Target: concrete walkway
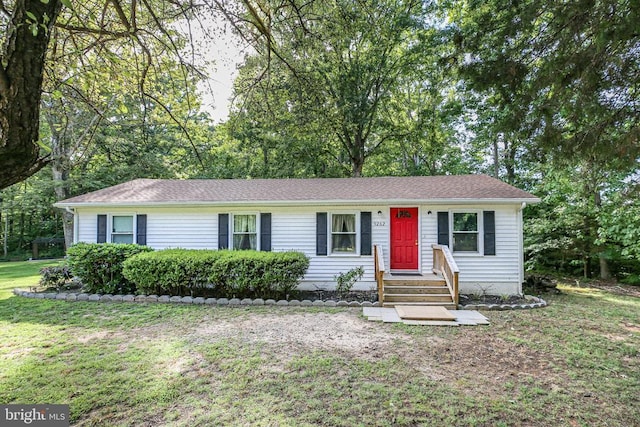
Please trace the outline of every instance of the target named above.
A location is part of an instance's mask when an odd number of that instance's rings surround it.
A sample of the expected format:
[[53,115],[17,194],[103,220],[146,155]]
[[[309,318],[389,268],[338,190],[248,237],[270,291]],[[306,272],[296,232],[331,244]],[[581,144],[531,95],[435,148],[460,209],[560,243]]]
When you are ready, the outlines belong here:
[[464,326],[490,325],[489,320],[483,315],[477,311],[471,310],[448,310],[449,313],[455,317],[455,320],[418,320],[402,319],[397,310],[393,307],[363,307],[363,314],[369,321],[381,321],[385,323],[403,323],[409,325],[455,326],[466,325]]

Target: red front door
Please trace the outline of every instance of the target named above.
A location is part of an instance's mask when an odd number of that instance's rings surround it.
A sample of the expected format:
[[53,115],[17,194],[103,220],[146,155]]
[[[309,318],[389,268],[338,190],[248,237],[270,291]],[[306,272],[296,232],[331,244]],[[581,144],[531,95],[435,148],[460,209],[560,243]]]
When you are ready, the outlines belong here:
[[391,247],[390,268],[393,270],[418,270],[418,208],[391,208],[390,213],[390,228]]

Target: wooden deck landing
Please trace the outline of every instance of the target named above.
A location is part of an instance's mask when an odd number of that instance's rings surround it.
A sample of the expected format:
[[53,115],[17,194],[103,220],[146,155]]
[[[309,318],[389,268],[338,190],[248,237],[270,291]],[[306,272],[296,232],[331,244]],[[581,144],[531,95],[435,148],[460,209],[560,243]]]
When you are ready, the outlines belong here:
[[457,318],[451,314],[447,309],[441,306],[396,306],[395,309],[400,317],[401,319],[416,320],[425,320],[448,321],[453,321]]

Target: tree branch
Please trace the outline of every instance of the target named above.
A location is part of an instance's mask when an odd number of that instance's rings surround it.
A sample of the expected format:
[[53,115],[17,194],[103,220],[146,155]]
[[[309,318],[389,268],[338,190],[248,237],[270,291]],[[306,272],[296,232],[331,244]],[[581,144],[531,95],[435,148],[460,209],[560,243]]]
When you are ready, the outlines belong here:
[[183,124],[174,116],[172,112],[167,106],[154,96],[148,93],[142,94],[155,102],[170,116],[172,120],[180,129],[188,140],[193,149],[197,159],[202,169],[205,170],[204,164],[200,154],[189,132]]
[[11,14],[5,6],[3,0],[0,0],[0,12],[1,12],[9,18],[11,17]]
[[109,36],[117,38],[129,37],[132,33],[121,31],[119,32],[111,31],[101,28],[93,28],[77,26],[67,24],[58,22],[54,25],[58,28],[66,30],[72,32],[80,33],[93,34],[101,36]]

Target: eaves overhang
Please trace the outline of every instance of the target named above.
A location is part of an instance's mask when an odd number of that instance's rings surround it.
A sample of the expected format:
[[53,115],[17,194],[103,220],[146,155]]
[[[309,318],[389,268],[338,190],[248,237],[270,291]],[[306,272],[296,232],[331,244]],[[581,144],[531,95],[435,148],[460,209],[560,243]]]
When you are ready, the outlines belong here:
[[56,208],[106,208],[133,207],[142,208],[151,207],[155,208],[160,207],[251,207],[263,206],[267,207],[294,206],[329,206],[386,205],[392,206],[409,205],[485,205],[489,204],[498,205],[512,205],[533,204],[541,202],[539,198],[486,198],[480,199],[458,198],[450,198],[446,199],[400,199],[334,200],[237,200],[215,201],[135,201],[113,202],[97,202],[53,203]]

